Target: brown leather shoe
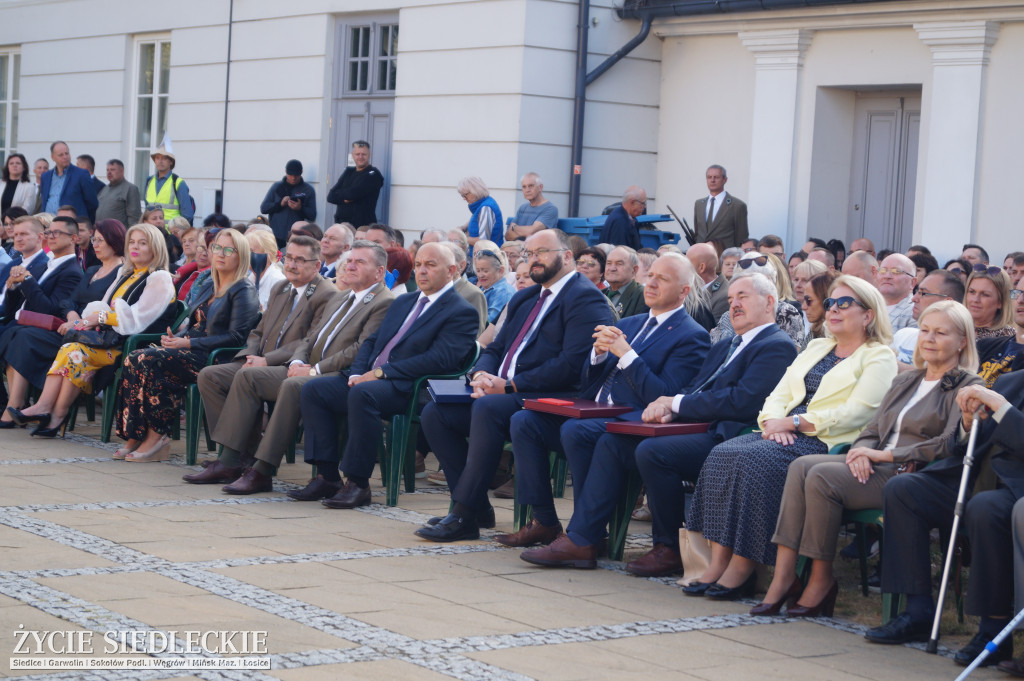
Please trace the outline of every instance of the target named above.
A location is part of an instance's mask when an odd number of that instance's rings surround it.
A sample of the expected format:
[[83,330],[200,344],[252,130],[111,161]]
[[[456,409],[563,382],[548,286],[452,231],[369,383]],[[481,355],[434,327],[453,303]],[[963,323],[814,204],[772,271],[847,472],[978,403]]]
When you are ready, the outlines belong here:
[[222,491],[229,494],[238,495],[246,495],[263,492],[268,492],[272,491],[272,477],[260,473],[253,468],[248,468],[237,480],[230,484],[223,487]]
[[364,489],[359,487],[354,482],[348,481],[334,496],[322,500],[321,503],[328,508],[337,509],[352,509],[357,507],[369,505],[371,502],[371,493],[369,488]]
[[585,546],[577,546],[567,535],[563,533],[558,536],[549,546],[532,549],[523,552],[520,556],[522,560],[534,564],[549,567],[572,567],[580,569],[596,569],[596,549],[595,545]]
[[341,488],[341,483],[327,480],[321,475],[317,475],[301,490],[293,490],[286,492],[287,496],[298,501],[315,501],[334,496]]
[[513,534],[499,534],[494,537],[495,541],[505,546],[514,547],[526,547],[541,544],[547,545],[556,539],[563,531],[562,525],[558,523],[554,526],[545,526],[535,519],[531,519],[529,523]]
[[1020,677],[1024,677],[1024,658],[1000,661],[997,667],[998,670]]
[[505,499],[514,499],[514,477],[507,480],[493,491],[494,498]]
[[200,472],[191,474],[184,475],[182,479],[187,482],[194,484],[220,484],[231,483],[238,479],[244,471],[241,467],[232,467],[226,466],[217,459]]
[[682,571],[683,567],[678,548],[672,548],[660,543],[654,546],[649,552],[640,558],[627,564],[625,569],[632,574],[645,577],[657,577],[669,575]]

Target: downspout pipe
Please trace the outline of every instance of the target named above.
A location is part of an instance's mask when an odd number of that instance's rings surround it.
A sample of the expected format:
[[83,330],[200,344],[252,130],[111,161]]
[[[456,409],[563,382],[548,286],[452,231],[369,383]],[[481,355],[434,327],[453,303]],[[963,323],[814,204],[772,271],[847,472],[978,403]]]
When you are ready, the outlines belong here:
[[223,213],[223,205],[226,170],[226,149],[228,129],[228,113],[231,63],[231,52],[233,25],[233,10],[234,0],[229,0],[228,34],[227,43],[226,74],[225,85],[222,154],[222,164],[220,178],[220,187],[215,198],[215,212]]
[[579,0],[579,4],[576,65],[576,79],[574,100],[573,131],[571,150],[571,164],[569,202],[569,216],[577,216],[579,212],[580,190],[581,184],[584,119],[586,97],[585,92],[588,86],[626,56],[646,39],[650,32],[653,17],[643,17],[640,32],[606,59],[591,72],[586,72],[588,45],[589,13],[589,0]]

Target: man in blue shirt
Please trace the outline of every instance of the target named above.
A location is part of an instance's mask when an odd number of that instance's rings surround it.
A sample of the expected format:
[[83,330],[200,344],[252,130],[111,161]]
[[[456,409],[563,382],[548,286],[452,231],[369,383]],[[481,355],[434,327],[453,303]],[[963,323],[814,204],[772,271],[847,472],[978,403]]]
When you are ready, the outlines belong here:
[[96,190],[89,172],[71,165],[71,157],[68,145],[62,141],[56,141],[51,146],[51,156],[55,164],[53,169],[43,173],[40,185],[41,206],[43,211],[55,215],[61,205],[69,205],[75,208],[78,215],[87,215],[94,222],[98,201]]

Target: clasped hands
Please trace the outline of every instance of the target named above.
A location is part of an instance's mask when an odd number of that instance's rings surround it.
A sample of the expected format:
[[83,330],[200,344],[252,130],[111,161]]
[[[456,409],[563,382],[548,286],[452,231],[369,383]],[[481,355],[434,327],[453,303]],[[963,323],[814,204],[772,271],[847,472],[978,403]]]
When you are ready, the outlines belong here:
[[167,334],[160,338],[162,348],[173,349],[189,349],[191,346],[191,338],[180,338],[174,335],[170,327],[167,327]]
[[508,380],[484,371],[477,371],[468,385],[474,389],[471,397],[475,399],[490,394],[504,394]]
[[632,349],[628,342],[624,333],[616,327],[608,325],[598,325],[592,335],[594,342],[593,346],[595,353],[599,355],[610,352],[620,358]]

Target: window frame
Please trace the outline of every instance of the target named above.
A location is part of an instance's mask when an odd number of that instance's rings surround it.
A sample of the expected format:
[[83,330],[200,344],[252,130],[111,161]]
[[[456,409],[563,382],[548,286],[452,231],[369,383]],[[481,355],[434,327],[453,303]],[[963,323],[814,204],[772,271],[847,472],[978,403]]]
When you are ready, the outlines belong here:
[[[7,91],[0,101],[3,109],[3,119],[0,123],[4,132],[3,138],[0,142],[0,166],[5,163],[9,155],[18,151],[18,122],[19,118],[16,112],[20,111],[20,91],[21,59],[22,53],[19,47],[0,48],[0,56],[7,57],[6,71]],[[32,169],[28,167],[27,172],[31,173]]]
[[[144,181],[155,172],[155,166],[149,156],[152,150],[159,146],[169,126],[169,86],[173,48],[171,47],[171,33],[160,33],[135,36],[133,41],[132,78],[128,84],[131,101],[131,114],[129,136],[129,152],[125,161],[127,178],[139,187],[141,194],[145,192]],[[154,45],[153,62],[154,78],[152,92],[147,94],[139,92],[139,81],[143,67],[142,58],[142,50],[145,45]],[[153,102],[150,112],[150,143],[147,150],[138,145],[140,104],[144,97]],[[167,61],[167,80],[166,91],[162,93],[161,50],[166,43],[170,50]],[[162,97],[165,101],[164,131],[159,131],[159,101]],[[140,172],[141,154],[143,150],[147,151],[144,171]]]
[[[344,63],[342,73],[342,92],[347,96],[394,96],[396,88],[384,89],[377,87],[382,70],[392,65],[395,73],[393,87],[397,82],[397,38],[391,39],[390,36],[398,32],[400,22],[396,21],[375,21],[349,22],[345,24]],[[359,55],[351,56],[354,45],[354,31],[369,29],[369,43],[365,57]],[[352,65],[359,62],[366,62],[366,89],[354,89],[351,82]],[[385,30],[389,33],[388,50],[382,55],[380,51]],[[391,52],[390,47],[393,43],[395,51]],[[385,76],[389,81],[391,76]]]

